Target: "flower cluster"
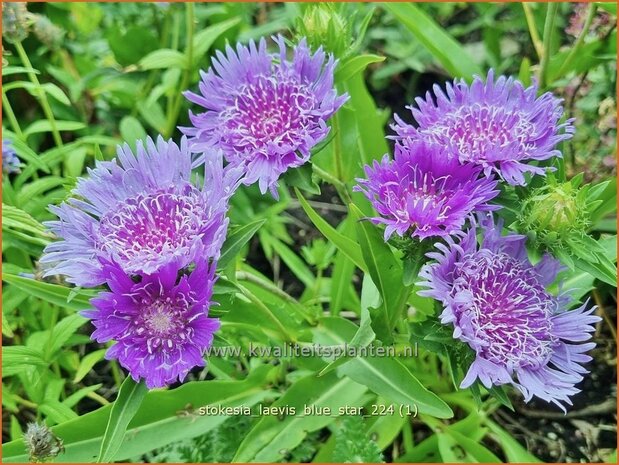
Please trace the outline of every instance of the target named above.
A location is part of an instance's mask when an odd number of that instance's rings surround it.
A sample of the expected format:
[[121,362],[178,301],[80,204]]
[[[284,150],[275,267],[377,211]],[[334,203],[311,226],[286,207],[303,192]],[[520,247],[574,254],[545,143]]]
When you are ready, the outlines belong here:
[[501,75],[495,82],[494,75],[490,70],[485,83],[480,77],[475,77],[470,87],[462,79],[446,85],[445,93],[438,86],[434,86],[434,98],[429,91],[424,99],[416,98],[417,107],[409,107],[417,123],[417,127],[404,123],[398,116],[393,129],[397,132],[396,143],[406,146],[415,140],[425,140],[446,147],[450,156],[457,158],[462,164],[470,163],[482,166],[485,176],[498,175],[511,185],[525,185],[525,173],[544,175],[546,168],[534,165],[529,162],[549,159],[562,154],[555,148],[559,142],[571,138],[573,132],[572,119],[560,124],[563,113],[561,101],[549,92],[537,97],[538,86],[534,84],[526,89],[519,81]]
[[[108,286],[92,302],[93,309],[82,312],[96,327],[92,337],[100,343],[115,341],[105,356],[119,361],[136,381],[143,379],[149,388],[162,387],[184,379],[192,368],[204,365],[203,353],[211,346],[219,321],[208,317],[216,277],[215,270],[227,232],[229,200],[239,185],[257,182],[263,194],[268,188],[277,197],[277,179],[288,169],[300,166],[308,160],[313,147],[325,138],[329,131],[326,121],[343,105],[348,96],[338,95],[334,87],[335,59],[319,49],[312,54],[304,39],[295,47],[289,62],[283,38],[278,36],[279,54],[267,53],[266,40],[218,53],[212,61],[213,68],[202,74],[201,96],[187,91],[187,99],[209,110],[191,118],[194,128],[182,128],[186,134],[179,145],[162,139],[138,141],[135,154],[127,144],[118,147],[117,158],[111,161],[98,161],[87,178],[79,179],[68,200],[50,208],[58,219],[45,225],[61,239],[47,246],[41,259],[45,276],[64,275],[68,282],[85,287]],[[9,144],[3,142],[3,166],[5,172],[13,170],[18,162]],[[203,165],[204,177],[198,182],[191,170]]]
[[489,389],[492,385],[514,384],[523,394],[527,401],[536,396],[564,408],[562,403],[571,404],[569,397],[579,391],[574,387],[588,371],[581,366],[592,358],[584,353],[595,347],[594,343],[578,344],[589,339],[599,318],[591,314],[596,308],[587,308],[587,304],[568,312],[569,297],[562,295],[554,296],[546,288],[555,281],[561,264],[547,253],[535,266],[529,261],[525,246],[526,236],[514,234],[502,235],[502,221],[495,225],[491,215],[480,220],[484,240],[478,245],[474,228],[447,240],[447,245],[437,244],[438,251],[427,255],[436,261],[425,266],[419,275],[425,280],[418,284],[430,289],[419,292],[440,301],[444,308],[440,316],[441,323],[454,325],[454,337],[467,343],[475,352],[476,358],[461,384],[463,388],[470,386],[477,378]]
[[467,217],[474,211],[491,210],[497,208],[487,203],[499,193],[496,189],[497,181],[479,177],[481,169],[474,165],[460,165],[457,159],[449,157],[440,146],[419,141],[406,146],[396,146],[394,161],[385,155],[380,163],[376,160],[372,167],[366,166],[365,170],[367,179],[360,179],[354,190],[363,192],[374,205],[380,217],[372,218],[373,223],[384,223],[386,226],[384,235],[386,241],[395,232],[402,237],[408,232],[413,236],[421,239],[432,236],[440,236],[452,234],[462,229]]
[[[453,337],[465,342],[475,352],[475,359],[460,386],[467,387],[478,379],[485,387],[513,383],[528,400],[535,396],[563,407],[578,390],[575,386],[586,372],[582,365],[592,358],[584,353],[595,347],[593,343],[579,344],[592,336],[593,324],[599,320],[586,305],[568,312],[569,297],[553,295],[547,288],[558,278],[559,262],[547,253],[536,265],[529,261],[525,247],[525,236],[514,234],[502,235],[502,220],[495,224],[491,211],[500,209],[500,203],[489,204],[499,193],[498,184],[501,179],[509,185],[525,185],[527,173],[545,175],[547,168],[538,163],[561,154],[556,145],[572,136],[572,120],[560,122],[563,112],[561,101],[548,92],[538,97],[536,84],[527,88],[513,78],[495,77],[491,70],[485,82],[477,76],[469,87],[462,79],[446,85],[445,92],[437,86],[411,108],[416,125],[406,124],[396,115],[394,160],[387,156],[365,167],[366,179],[359,179],[355,190],[364,192],[378,214],[370,221],[385,225],[385,242],[395,231],[400,237],[411,238],[409,247],[423,247],[417,240],[432,237],[441,238],[446,242],[434,244],[439,250],[426,254],[433,262],[425,263],[419,275],[424,280],[418,284],[429,289],[419,292],[442,303],[441,323],[454,326]],[[554,221],[571,222],[578,216],[568,195],[564,201],[530,215],[531,221],[545,222]],[[481,217],[479,224],[483,240],[478,246],[476,235],[478,227],[475,214]],[[560,208],[568,209],[554,215],[550,221],[550,214]],[[557,190],[553,190],[553,202],[559,202]]]
[[[237,45],[236,50],[228,46],[225,55],[219,51],[209,70],[201,73],[200,94],[185,92],[186,99],[208,110],[196,115],[189,113],[193,127],[180,129],[189,137],[191,150],[201,153],[214,147],[222,150],[228,163],[245,167],[244,184],[249,185],[257,182],[263,195],[268,189],[277,198],[277,179],[289,169],[299,167],[307,162],[314,147],[327,136],[329,129],[326,122],[347,100],[347,95],[338,95],[334,87],[334,69],[337,62],[320,48],[313,55],[303,38],[294,49],[292,59],[288,61],[286,45],[282,36],[275,39],[279,47],[279,54],[268,53],[264,38],[257,45],[251,40],[248,46]],[[196,160],[197,165],[206,158],[201,154]]]
[[46,224],[61,240],[48,245],[40,261],[45,266],[45,275],[64,274],[68,282],[88,288],[106,283],[110,289],[91,301],[96,310],[83,312],[97,327],[92,337],[101,342],[116,341],[107,353],[107,358],[117,358],[136,380],[144,378],[148,387],[161,387],[184,378],[192,367],[203,365],[202,354],[212,341],[212,335],[218,326],[217,321],[207,318],[215,276],[214,268],[226,235],[228,200],[240,182],[239,169],[224,168],[222,154],[210,156],[202,183],[191,182],[191,156],[184,138],[179,146],[160,137],[156,140],[138,141],[135,156],[127,144],[118,148],[117,160],[97,162],[88,179],[80,179],[69,200],[50,208],[59,218]]

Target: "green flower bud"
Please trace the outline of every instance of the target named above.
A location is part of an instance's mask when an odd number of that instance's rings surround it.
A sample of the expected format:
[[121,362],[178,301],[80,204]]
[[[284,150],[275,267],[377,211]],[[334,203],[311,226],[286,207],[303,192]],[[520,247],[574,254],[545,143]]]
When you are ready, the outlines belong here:
[[316,50],[321,46],[328,52],[332,53],[338,58],[343,56],[352,41],[351,27],[348,21],[337,11],[338,7],[328,3],[319,3],[308,6],[302,18],[297,22],[296,29],[298,38],[305,37],[311,49]]
[[2,10],[2,28],[3,37],[10,43],[20,42],[27,38],[30,24],[30,16],[25,2],[20,2],[18,3],[4,3]]
[[33,31],[37,38],[44,44],[51,49],[57,48],[60,44],[64,35],[64,31],[49,20],[46,16],[36,14],[32,15],[33,21]]
[[589,187],[580,188],[572,182],[568,182],[559,184],[550,177],[548,185],[534,190],[524,203],[522,211],[518,221],[520,228],[524,233],[534,235],[536,241],[551,250],[564,249],[571,240],[582,238],[585,234],[590,223],[588,206],[586,201],[587,197],[581,192]]
[[23,437],[29,454],[30,462],[35,463],[44,463],[49,461],[64,451],[63,442],[53,434],[51,430],[44,424],[32,423],[28,423],[27,430]]

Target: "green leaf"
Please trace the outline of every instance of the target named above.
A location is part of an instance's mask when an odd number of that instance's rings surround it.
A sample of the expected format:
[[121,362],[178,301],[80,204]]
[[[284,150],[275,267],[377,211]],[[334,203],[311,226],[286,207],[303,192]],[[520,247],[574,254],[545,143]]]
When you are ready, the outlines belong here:
[[43,171],[46,173],[50,173],[49,167],[42,161],[40,156],[35,153],[26,143],[19,139],[15,138],[12,140],[12,144],[15,150],[19,157],[25,161],[32,164],[35,168]]
[[83,310],[91,307],[89,300],[96,294],[82,290],[74,298],[69,301],[69,297],[74,289],[19,276],[14,274],[2,273],[2,280],[18,288],[28,294],[64,308],[75,310]]
[[368,271],[363,259],[360,246],[349,238],[340,233],[322,218],[309,204],[297,188],[295,190],[297,197],[303,209],[317,229],[340,250],[350,258],[355,265],[364,271]]
[[131,146],[134,151],[136,146],[136,141],[146,139],[147,134],[144,128],[138,119],[132,116],[128,115],[124,116],[120,122],[119,127],[122,139]]
[[[205,406],[217,406],[228,407],[251,406],[267,397],[273,395],[265,386],[274,367],[263,365],[254,369],[249,377],[242,381],[211,381],[189,382],[176,389],[170,390],[157,390],[148,392],[139,410],[129,425],[126,434],[113,460],[125,461],[171,443],[199,436],[221,424],[228,417],[215,415],[201,415],[199,408]],[[52,432],[58,437],[63,439],[65,451],[59,460],[65,463],[92,463],[97,457],[97,452],[101,445],[102,437],[112,406],[110,405],[81,416],[69,422],[52,427]],[[3,462],[28,463],[23,439],[2,444]]]
[[49,355],[52,355],[61,349],[65,342],[82,326],[88,321],[87,319],[78,314],[73,314],[64,318],[59,322],[56,325],[53,329],[49,343],[46,347]]
[[[376,336],[371,326],[371,321],[369,308],[377,306],[380,299],[378,290],[368,275],[364,275],[362,290],[361,305],[361,316],[359,326],[354,335],[348,343],[349,347],[359,348],[369,346],[374,340]],[[344,354],[329,364],[319,372],[319,377],[330,371],[337,368],[353,358],[346,354]]]
[[[332,315],[337,315],[342,309],[346,292],[351,288],[351,284],[355,268],[354,264],[346,254],[339,249],[334,259],[330,295],[330,311]],[[346,238],[354,234],[354,225],[352,221],[347,218],[340,225],[341,232]],[[356,298],[356,292],[354,294]]]
[[44,242],[48,242],[52,235],[46,231],[45,227],[26,212],[14,206],[7,205],[3,203],[2,206],[2,229],[20,230],[34,236],[45,239]]
[[170,49],[159,49],[150,53],[139,61],[139,67],[145,70],[174,68],[185,69],[187,68],[187,59],[186,55],[176,50]]
[[486,423],[492,432],[497,437],[498,441],[506,455],[509,462],[514,463],[541,463],[542,461],[530,453],[517,441],[512,436],[512,435],[503,429],[497,424],[491,421],[487,421]]
[[284,175],[283,179],[286,185],[290,187],[296,187],[312,194],[319,195],[321,191],[319,185],[313,180],[313,168],[311,162],[308,162],[301,166],[301,167],[290,170]]
[[101,349],[89,353],[85,355],[77,369],[73,381],[75,383],[79,383],[88,373],[94,366],[95,364],[104,359],[104,356],[107,350],[105,349]]
[[[45,120],[37,120],[27,127],[23,134],[27,137],[36,133],[51,132],[53,131],[52,126],[49,121]],[[87,126],[83,123],[74,121],[55,121],[56,128],[60,131],[77,131],[85,128]]]
[[[368,387],[376,393],[395,403],[409,406],[416,411],[440,418],[451,418],[453,413],[449,406],[440,398],[425,388],[421,382],[397,358],[389,357],[357,357],[338,368],[338,373],[349,377],[359,383]],[[357,328],[355,324],[346,319],[335,317],[321,318],[319,326],[314,329],[315,342],[324,346],[335,345],[342,345],[350,340],[356,332]]]
[[314,375],[310,375],[295,382],[272,406],[277,407],[295,407],[295,415],[285,415],[282,419],[275,415],[264,416],[249,432],[242,441],[232,462],[275,462],[283,459],[287,450],[291,450],[303,441],[307,433],[320,430],[335,420],[335,416],[319,415],[303,415],[304,406],[328,407],[337,414],[339,407],[354,406],[362,406],[362,395],[366,392],[366,388],[347,378],[338,379],[334,372],[324,377],[318,378]]
[[112,407],[106,429],[101,444],[99,455],[97,461],[99,463],[107,463],[113,461],[121,445],[129,424],[138,411],[148,391],[145,382],[142,380],[137,384],[129,375],[123,383],[119,391],[117,398]]
[[375,441],[371,439],[367,432],[365,423],[362,416],[357,415],[343,416],[340,427],[335,433],[336,443],[331,460],[335,463],[380,463],[384,462],[384,458],[378,446]]
[[2,76],[6,76],[14,74],[21,74],[19,73],[28,74],[39,74],[41,73],[37,70],[33,68],[29,68],[17,66],[2,66],[1,73],[2,71]]
[[444,67],[453,77],[462,77],[468,80],[475,74],[481,75],[481,70],[464,48],[419,7],[411,3],[384,3],[383,7],[397,18]]
[[374,330],[380,339],[388,342],[391,338],[391,331],[402,312],[403,304],[400,297],[404,294],[408,295],[408,287],[402,286],[402,277],[403,273],[402,266],[396,258],[376,226],[370,222],[363,219],[363,213],[352,203],[349,208],[353,219],[357,219],[357,236],[368,271],[382,298],[382,303],[376,312],[372,312],[372,321]]
[[158,48],[160,42],[153,29],[143,26],[133,26],[124,31],[117,27],[110,30],[106,37],[113,53],[116,59],[121,66],[128,66],[139,62],[144,57]]
[[233,229],[228,235],[222,247],[220,257],[218,261],[218,269],[224,269],[229,264],[230,264],[243,247],[249,241],[265,222],[267,220],[261,219]]
[[45,360],[43,354],[40,350],[23,346],[2,346],[2,376],[5,377],[14,375],[34,366],[40,366],[45,367],[49,364]]
[[438,433],[438,447],[443,461],[451,463],[464,462],[469,463],[473,462],[490,463],[501,463],[501,460],[483,446],[463,434],[449,428],[445,428],[444,433]]
[[55,99],[59,102],[64,104],[71,107],[71,102],[62,89],[56,85],[52,83],[46,83],[41,85],[44,91]]
[[4,309],[3,308],[2,315],[2,335],[3,335],[11,339],[14,335],[13,331],[5,315]]
[[194,38],[194,57],[195,61],[199,60],[211,47],[217,38],[225,32],[240,23],[240,17],[234,17],[205,28],[196,34]]
[[298,279],[308,288],[312,288],[315,283],[315,277],[309,268],[301,258],[285,244],[274,236],[272,235],[265,235],[264,238],[270,245],[275,252]]
[[355,56],[347,60],[336,69],[335,76],[335,82],[343,82],[349,80],[350,78],[366,69],[368,65],[384,61],[386,57],[382,56],[368,54],[364,55]]

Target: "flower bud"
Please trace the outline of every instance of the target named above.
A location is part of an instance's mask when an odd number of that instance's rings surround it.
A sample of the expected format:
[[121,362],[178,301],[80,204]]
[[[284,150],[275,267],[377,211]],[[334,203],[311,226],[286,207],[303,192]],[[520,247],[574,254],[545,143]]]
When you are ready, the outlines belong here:
[[30,462],[35,463],[43,463],[49,461],[64,451],[62,440],[56,437],[48,427],[44,424],[39,424],[34,422],[28,424],[26,433],[24,435],[24,439],[30,458]]
[[311,49],[316,50],[321,46],[328,52],[332,53],[338,58],[342,57],[346,51],[352,40],[350,24],[337,10],[336,6],[326,3],[320,3],[309,6],[306,10],[302,18],[296,23],[297,36],[306,38]]
[[534,232],[537,242],[552,250],[564,248],[571,240],[579,238],[585,235],[589,222],[589,216],[586,192],[587,186],[580,188],[572,182],[559,183],[549,178],[549,184],[540,188],[533,190],[529,198],[525,200],[519,220],[521,230],[526,233]]
[[20,42],[27,38],[30,21],[30,17],[25,2],[20,2],[18,3],[4,3],[2,10],[2,29],[3,37],[10,43]]
[[49,20],[46,16],[36,14],[32,15],[33,21],[33,31],[37,38],[50,49],[56,49],[60,44],[64,35],[64,31]]

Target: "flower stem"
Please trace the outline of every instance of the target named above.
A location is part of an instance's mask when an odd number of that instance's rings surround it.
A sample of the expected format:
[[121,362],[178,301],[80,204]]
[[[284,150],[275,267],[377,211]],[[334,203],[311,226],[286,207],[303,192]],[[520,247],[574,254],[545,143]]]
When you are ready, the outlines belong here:
[[[55,118],[52,111],[45,91],[39,81],[38,78],[34,72],[28,72],[29,79],[37,87],[38,98],[46,118],[50,124],[54,141],[58,147],[62,147],[63,145],[62,139],[58,130]],[[32,65],[21,43],[22,42],[15,42],[14,45],[24,66],[29,69],[33,69]]]
[[23,140],[23,133],[14,113],[6,94],[3,88],[2,95],[2,100],[3,108],[12,127],[15,133],[19,139]]
[[337,112],[336,112],[332,119],[332,127],[334,134],[334,154],[336,169],[336,176],[338,180],[343,181],[342,151],[341,136],[339,126],[339,116]]
[[183,97],[182,92],[187,89],[190,80],[193,67],[193,53],[194,29],[195,16],[193,3],[186,3],[186,49],[185,55],[187,60],[186,64],[186,68],[181,81],[180,89],[175,99],[170,112],[169,112],[166,131],[166,137],[171,137],[177,122]]
[[548,65],[550,57],[551,40],[554,26],[554,22],[558,8],[558,3],[548,3],[547,12],[544,26],[543,39],[543,52],[541,61],[539,74],[540,84],[540,88],[544,89],[547,85],[547,81]]
[[532,41],[534,47],[539,59],[541,59],[543,55],[543,45],[536,27],[533,13],[529,4],[523,2],[522,5],[525,15],[529,31]]
[[332,184],[337,190],[339,195],[343,202],[347,205],[353,202],[345,184],[337,178],[321,168],[315,164],[313,164],[313,169],[316,174],[324,180]]
[[558,77],[562,77],[580,49],[583,43],[585,38],[588,33],[594,18],[597,11],[597,6],[595,3],[591,3],[588,9],[587,16],[584,23],[583,28],[570,52],[561,66],[558,73]]

